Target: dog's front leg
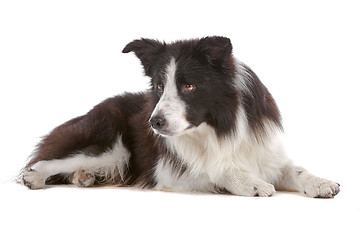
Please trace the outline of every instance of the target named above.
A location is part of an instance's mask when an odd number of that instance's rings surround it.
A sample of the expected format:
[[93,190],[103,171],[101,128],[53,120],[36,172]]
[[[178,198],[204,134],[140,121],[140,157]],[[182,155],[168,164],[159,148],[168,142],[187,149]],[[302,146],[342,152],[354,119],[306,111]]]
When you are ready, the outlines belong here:
[[297,191],[302,192],[307,195],[311,197],[320,198],[331,198],[338,194],[340,190],[340,184],[336,183],[332,181],[314,176],[305,169],[304,168],[290,165],[283,168],[282,171],[282,177],[276,185],[276,189],[278,190],[293,191]]
[[234,195],[247,196],[252,196],[267,197],[272,196],[275,192],[274,186],[258,178],[240,170],[235,170],[234,169],[226,171],[224,178],[223,184],[225,189],[229,191]]

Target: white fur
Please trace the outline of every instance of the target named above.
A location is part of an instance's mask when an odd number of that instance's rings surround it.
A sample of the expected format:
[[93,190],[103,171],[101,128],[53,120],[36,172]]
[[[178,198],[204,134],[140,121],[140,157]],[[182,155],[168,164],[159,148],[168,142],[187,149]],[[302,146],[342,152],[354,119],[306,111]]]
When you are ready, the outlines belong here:
[[252,95],[252,93],[249,88],[249,85],[252,84],[252,76],[245,67],[245,66],[242,62],[238,61],[236,62],[237,72],[237,77],[234,82],[235,83],[235,87],[241,92],[245,92],[247,94]]
[[332,181],[322,178],[317,177],[308,172],[306,169],[297,166],[289,165],[284,168],[282,174],[282,178],[276,185],[278,190],[297,191],[302,192],[311,197],[317,197],[330,198],[337,194],[340,190],[340,185]]
[[[162,114],[165,118],[167,123],[167,128],[165,129],[166,135],[170,135],[172,136],[180,134],[191,125],[186,119],[186,110],[185,106],[183,102],[178,95],[178,91],[175,79],[176,67],[175,59],[172,58],[166,70],[165,75],[165,86],[163,94],[160,99],[152,113],[152,117],[158,114]],[[154,129],[154,130],[158,135],[163,133]]]
[[82,154],[78,154],[64,159],[56,159],[38,162],[32,166],[31,171],[24,173],[24,180],[32,184],[32,188],[43,188],[45,184],[46,179],[51,176],[60,173],[65,174],[69,174],[81,169],[95,172],[96,174],[111,178],[118,175],[124,180],[124,174],[125,170],[128,166],[130,155],[129,151],[123,145],[121,136],[119,136],[111,151],[105,152],[99,156],[93,157]]
[[[229,177],[236,184],[240,184],[235,181],[243,181],[243,179],[238,179],[242,172],[250,175],[255,179],[271,183],[277,182],[281,176],[281,168],[290,163],[281,143],[281,132],[272,127],[268,124],[267,129],[269,137],[263,140],[266,142],[258,142],[249,130],[244,111],[240,109],[238,115],[237,130],[232,137],[220,139],[216,134],[213,128],[204,123],[191,132],[176,137],[166,138],[166,142],[169,148],[183,163],[189,169],[179,178],[179,174],[173,172],[166,159],[160,159],[155,169],[155,173],[158,181],[157,189],[170,188],[177,191],[182,191],[186,190],[191,191],[196,190],[207,191],[218,188],[228,188]],[[248,195],[246,194],[237,194],[240,195]]]

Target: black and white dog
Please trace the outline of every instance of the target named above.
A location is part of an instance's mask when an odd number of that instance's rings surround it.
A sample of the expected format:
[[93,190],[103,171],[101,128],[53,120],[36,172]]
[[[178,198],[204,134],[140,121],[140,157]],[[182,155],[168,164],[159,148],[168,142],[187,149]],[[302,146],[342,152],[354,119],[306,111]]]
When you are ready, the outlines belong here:
[[252,70],[232,56],[232,44],[228,38],[215,36],[185,41],[179,41],[168,44],[149,39],[134,40],[124,48],[123,53],[134,52],[143,65],[145,73],[150,78],[151,88],[146,92],[134,94],[128,93],[108,99],[96,106],[85,115],[73,119],[56,128],[40,142],[32,157],[21,173],[22,182],[31,189],[42,189],[48,184],[74,184],[85,188],[95,184],[113,184],[125,186],[134,186],[159,190],[222,192],[245,196],[271,196],[278,190],[302,192],[311,197],[331,198],[339,192],[339,184],[314,176],[303,168],[294,166],[287,155],[282,143],[283,132],[280,114],[274,99]]

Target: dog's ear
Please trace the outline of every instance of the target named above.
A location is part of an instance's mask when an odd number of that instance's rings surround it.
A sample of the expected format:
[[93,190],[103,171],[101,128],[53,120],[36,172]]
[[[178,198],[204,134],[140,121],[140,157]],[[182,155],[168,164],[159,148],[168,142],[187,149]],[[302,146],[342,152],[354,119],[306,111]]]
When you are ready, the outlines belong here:
[[228,69],[230,66],[232,58],[232,46],[231,42],[229,38],[216,36],[211,36],[213,37],[208,37],[200,39],[197,48],[199,52],[203,55],[211,66],[217,68],[224,68]]
[[160,42],[156,40],[142,38],[142,39],[131,42],[126,45],[122,52],[125,53],[134,52],[136,55],[140,60],[144,68],[145,73],[146,75],[151,77],[153,72],[152,73],[154,63],[158,57],[161,52],[165,49],[165,44]]

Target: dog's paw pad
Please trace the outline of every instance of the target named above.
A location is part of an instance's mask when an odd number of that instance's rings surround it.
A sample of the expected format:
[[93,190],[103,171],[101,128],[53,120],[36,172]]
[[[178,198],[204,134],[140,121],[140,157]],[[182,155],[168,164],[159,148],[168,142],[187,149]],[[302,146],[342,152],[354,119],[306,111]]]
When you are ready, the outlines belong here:
[[22,175],[22,181],[24,185],[33,190],[36,189],[41,189],[45,187],[45,177],[37,171],[32,169],[28,169],[27,171],[26,169]]
[[79,187],[88,187],[94,185],[95,181],[95,176],[94,172],[81,169],[82,170],[77,170],[74,174],[72,182]]

